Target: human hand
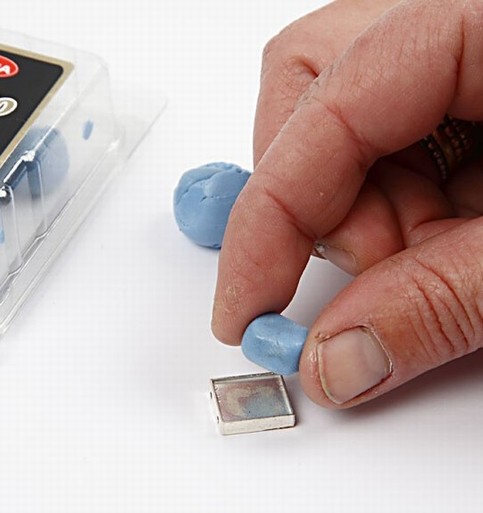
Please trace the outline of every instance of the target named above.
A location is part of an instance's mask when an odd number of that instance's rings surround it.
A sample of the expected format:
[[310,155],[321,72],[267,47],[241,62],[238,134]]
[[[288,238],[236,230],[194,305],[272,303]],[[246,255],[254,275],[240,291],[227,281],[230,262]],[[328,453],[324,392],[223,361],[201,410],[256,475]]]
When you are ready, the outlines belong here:
[[213,315],[213,332],[222,342],[238,344],[247,325],[263,312],[282,312],[292,298],[314,246],[325,249],[324,256],[358,277],[322,311],[308,335],[300,361],[300,379],[306,393],[316,402],[327,407],[348,407],[374,398],[428,370],[483,346],[483,228],[482,211],[483,175],[480,162],[472,162],[456,172],[445,185],[441,181],[436,167],[417,141],[433,131],[446,114],[470,121],[483,121],[483,46],[481,35],[483,4],[476,0],[370,0],[340,0],[292,24],[269,43],[265,50],[254,138],[255,171],[234,206],[223,241]]

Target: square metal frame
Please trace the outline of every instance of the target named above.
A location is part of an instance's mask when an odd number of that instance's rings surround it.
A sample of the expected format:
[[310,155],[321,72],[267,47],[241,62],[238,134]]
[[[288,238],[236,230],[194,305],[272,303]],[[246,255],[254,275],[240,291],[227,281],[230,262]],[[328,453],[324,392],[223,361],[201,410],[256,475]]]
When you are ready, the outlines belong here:
[[222,435],[238,434],[293,427],[296,422],[295,414],[291,405],[284,380],[282,376],[270,372],[264,373],[216,378],[210,380],[211,389],[210,398],[214,409],[219,430]]

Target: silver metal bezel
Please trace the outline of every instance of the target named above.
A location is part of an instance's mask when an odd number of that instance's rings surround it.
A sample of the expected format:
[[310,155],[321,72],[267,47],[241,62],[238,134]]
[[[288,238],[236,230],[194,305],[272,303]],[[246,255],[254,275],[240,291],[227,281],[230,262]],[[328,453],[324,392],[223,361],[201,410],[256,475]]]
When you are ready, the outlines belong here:
[[[290,402],[283,376],[269,372],[265,373],[215,378],[210,380],[210,397],[214,410],[219,431],[223,435],[238,434],[293,427],[296,422],[294,411]],[[257,396],[258,405],[262,404],[265,409],[264,413],[254,414],[250,410],[249,415],[244,415],[243,410],[235,420],[227,415],[227,406],[224,402],[222,388],[227,387],[243,390],[243,386],[254,384],[252,394]],[[271,397],[265,397],[267,389],[272,391]],[[265,388],[257,390],[257,383]],[[274,412],[274,398],[277,408]],[[245,395],[245,399],[250,397]]]

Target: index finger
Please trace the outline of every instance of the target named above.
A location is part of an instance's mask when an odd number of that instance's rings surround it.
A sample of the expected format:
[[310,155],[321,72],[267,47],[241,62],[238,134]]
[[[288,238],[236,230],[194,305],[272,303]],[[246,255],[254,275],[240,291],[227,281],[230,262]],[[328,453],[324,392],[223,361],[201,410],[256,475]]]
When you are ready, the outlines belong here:
[[255,166],[257,164],[280,130],[293,112],[300,97],[310,86],[314,79],[341,54],[358,35],[378,17],[398,0],[373,0],[361,3],[352,1],[335,1],[297,20],[268,42],[264,50],[263,56],[260,89],[255,119],[253,149]]
[[215,336],[226,343],[238,344],[247,324],[260,314],[271,311],[281,312],[292,298],[315,241],[320,239],[343,219],[352,205],[365,178],[366,171],[377,158],[410,145],[431,131],[452,105],[455,96],[461,106],[465,91],[474,92],[461,64],[464,57],[464,24],[473,2],[462,4],[437,0],[430,2],[417,0],[400,4],[381,18],[357,39],[350,49],[315,80],[305,101],[301,102],[259,162],[256,171],[234,206],[225,235],[220,257],[212,326]]

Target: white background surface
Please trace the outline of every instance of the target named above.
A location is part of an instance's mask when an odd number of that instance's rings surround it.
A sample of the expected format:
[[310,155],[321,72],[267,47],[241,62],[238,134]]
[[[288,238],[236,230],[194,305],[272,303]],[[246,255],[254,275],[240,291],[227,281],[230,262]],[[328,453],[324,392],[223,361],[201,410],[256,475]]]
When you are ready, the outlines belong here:
[[[321,5],[318,1],[272,0],[86,0],[75,2],[60,0],[19,0],[2,4],[1,26],[96,52],[108,61],[114,81],[141,82],[155,93],[169,97],[168,108],[118,180],[90,216],[0,342],[0,512],[5,513],[291,512],[296,511],[351,512],[428,512],[480,511],[483,504],[483,356],[482,352],[429,374],[372,404],[347,412],[323,411],[304,397],[294,376],[287,380],[299,421],[295,430],[226,437],[218,436],[208,405],[208,378],[260,370],[244,359],[239,349],[219,345],[210,333],[209,323],[218,254],[194,246],[178,232],[171,214],[171,195],[180,174],[187,169],[212,160],[228,160],[250,167],[252,122],[257,92],[261,52],[265,42],[291,20]],[[313,262],[288,315],[299,322],[309,324],[320,307],[349,279],[326,262]]]

